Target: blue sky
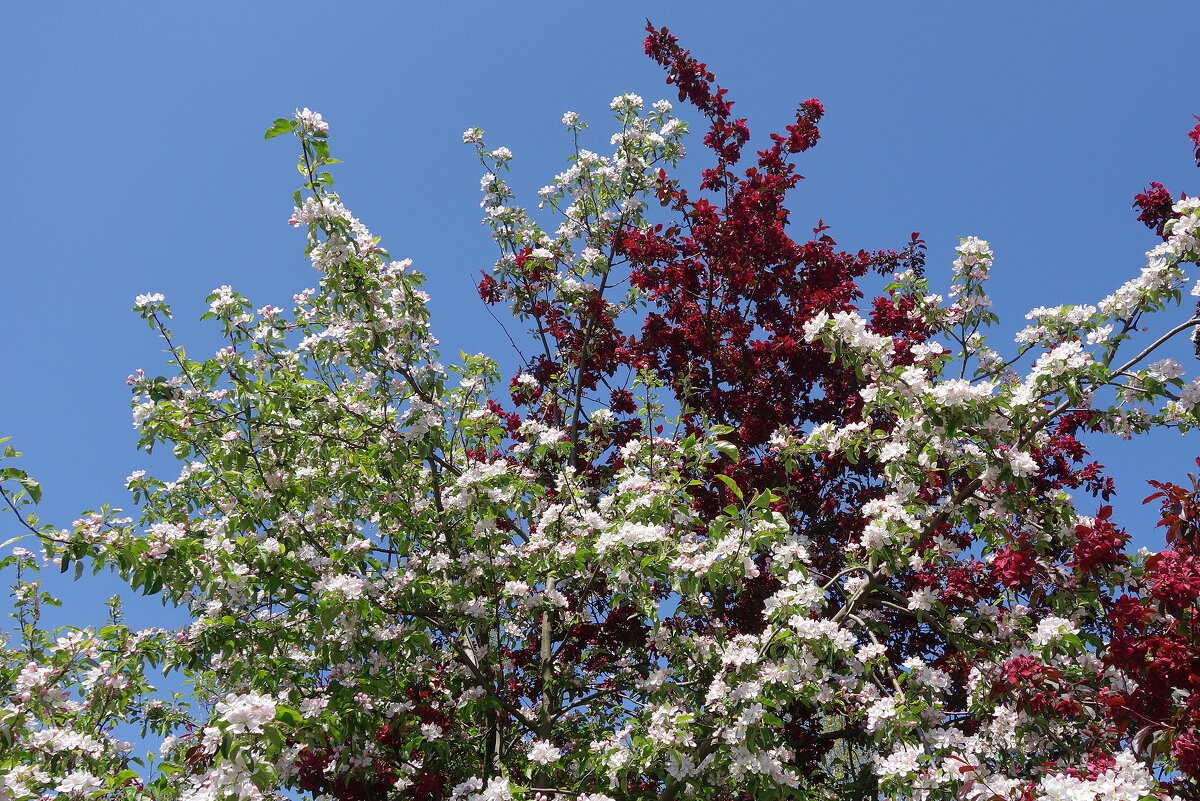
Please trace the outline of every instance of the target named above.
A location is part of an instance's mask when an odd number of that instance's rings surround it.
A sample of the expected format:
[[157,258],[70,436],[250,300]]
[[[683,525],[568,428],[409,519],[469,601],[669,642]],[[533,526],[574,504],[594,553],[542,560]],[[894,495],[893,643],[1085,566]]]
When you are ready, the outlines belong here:
[[[1132,195],[1156,179],[1175,191],[1200,191],[1185,135],[1200,107],[1192,71],[1194,4],[1187,2],[704,2],[330,3],[257,1],[196,3],[9,3],[3,17],[7,206],[0,301],[6,362],[0,400],[0,436],[9,435],[47,491],[42,517],[67,525],[82,509],[127,501],[123,477],[148,463],[134,448],[124,377],[138,367],[160,373],[161,345],[129,308],[136,293],[162,291],[175,306],[181,341],[199,356],[216,349],[213,331],[196,323],[210,289],[229,283],[257,303],[287,306],[293,293],[317,280],[302,255],[303,237],[285,224],[298,181],[291,139],[261,140],[269,121],[307,105],[330,120],[339,191],[397,258],[412,257],[430,279],[434,325],[446,352],[492,350],[504,339],[473,293],[473,279],[494,257],[478,206],[479,166],[460,133],[476,124],[514,152],[513,182],[529,196],[563,166],[569,145],[558,119],[570,108],[591,121],[597,149],[607,144],[607,102],[621,92],[674,99],[658,68],[641,54],[643,16],[669,27],[713,69],[759,137],[786,123],[797,102],[815,95],[827,106],[822,142],[800,161],[807,179],[792,197],[793,220],[801,231],[822,217],[845,248],[898,248],[914,230],[927,237],[933,283],[944,285],[958,236],[990,239],[997,256],[993,291],[1008,332],[1032,306],[1096,301],[1136,272],[1154,239],[1129,210]],[[1147,477],[1180,480],[1200,450],[1197,439],[1166,436],[1141,445],[1107,442],[1098,450],[1122,483],[1120,518],[1138,528],[1138,541],[1154,545],[1153,514],[1139,507]],[[15,532],[0,521],[0,542]]]

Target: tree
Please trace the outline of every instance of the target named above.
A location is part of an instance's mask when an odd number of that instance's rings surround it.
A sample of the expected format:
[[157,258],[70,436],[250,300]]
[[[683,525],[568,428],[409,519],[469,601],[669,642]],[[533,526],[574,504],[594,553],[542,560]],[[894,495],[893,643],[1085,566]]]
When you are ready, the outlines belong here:
[[[647,28],[646,52],[708,124],[702,142],[716,161],[689,191],[678,167],[688,127],[667,103],[617,96],[612,157],[583,148],[586,125],[572,112],[562,120],[575,141],[570,166],[539,194],[545,216],[518,207],[504,178],[512,152],[486,146],[479,128],[465,132],[485,167],[485,215],[502,255],[478,291],[531,329],[533,349],[503,395],[496,361],[466,354],[449,370],[439,363],[419,273],[391,256],[333,192],[326,121],[307,108],[273,124],[266,136],[297,135],[305,179],[291,223],[305,229],[320,287],[297,294],[290,314],[222,287],[207,299],[229,345],[210,360],[192,361],[174,341],[163,296],[141,295],[134,307],[168,343],[174,375],[130,377],[143,447],[170,447],[183,465],[177,478],[130,476],[139,523],[107,507],[59,532],[26,512],[41,490],[17,467],[3,467],[3,497],[62,570],[115,567],[134,589],[191,607],[195,620],[181,631],[130,632],[114,606],[110,625],[58,636],[40,628],[35,554],[17,551],[19,640],[4,655],[0,797],[271,798],[286,789],[334,799],[693,798],[1131,799],[1196,793],[1194,721],[1196,557],[1182,546],[1148,558],[1128,553],[1107,505],[1085,513],[1114,489],[1083,443],[1086,434],[1193,426],[1200,391],[1169,358],[1146,364],[1159,345],[1200,325],[1194,316],[1129,355],[1137,331],[1180,301],[1184,264],[1198,258],[1199,203],[1154,186],[1137,204],[1163,239],[1139,275],[1097,305],[1039,309],[1008,360],[987,346],[989,243],[967,237],[958,249],[949,301],[929,291],[919,235],[895,252],[842,252],[822,223],[807,242],[793,240],[784,196],[801,181],[790,159],[815,145],[823,107],[814,99],[742,169],[749,130],[711,74],[664,29]],[[113,731],[126,722],[164,739],[159,765],[140,771]],[[193,681],[192,698],[156,698],[146,671],[160,665]],[[863,316],[858,281],[875,273],[882,287]],[[1191,495],[1164,483],[1168,502],[1185,506]],[[1148,655],[1169,645],[1180,656],[1169,664]]]

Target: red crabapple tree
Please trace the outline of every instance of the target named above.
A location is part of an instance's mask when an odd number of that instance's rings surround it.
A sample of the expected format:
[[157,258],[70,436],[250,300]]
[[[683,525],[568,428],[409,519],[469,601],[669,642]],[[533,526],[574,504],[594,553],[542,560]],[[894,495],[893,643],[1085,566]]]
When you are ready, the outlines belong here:
[[[757,799],[1079,800],[1196,797],[1200,768],[1194,493],[1161,483],[1171,546],[1160,554],[1130,554],[1106,504],[1114,486],[1087,454],[1086,436],[1195,425],[1200,385],[1153,351],[1200,324],[1200,316],[1160,324],[1161,338],[1138,347],[1134,335],[1179,306],[1186,265],[1200,254],[1200,204],[1154,185],[1136,203],[1161,238],[1137,276],[1095,304],[1036,309],[1007,357],[988,346],[990,245],[970,236],[957,248],[948,298],[930,292],[919,236],[891,252],[842,251],[822,223],[797,240],[785,199],[801,180],[792,161],[817,143],[822,104],[804,100],[792,123],[749,156],[750,131],[711,74],[666,31],[649,27],[645,50],[701,121],[706,162],[694,189],[679,166],[688,127],[667,103],[617,96],[611,155],[586,150],[586,124],[570,111],[562,118],[575,145],[567,168],[539,192],[538,211],[520,207],[504,177],[513,153],[466,131],[484,166],[484,210],[501,257],[478,283],[484,303],[504,307],[531,333],[511,380],[485,355],[439,364],[419,273],[391,256],[333,192],[326,122],[307,108],[267,130],[298,137],[304,181],[293,214],[321,283],[296,295],[291,310],[254,305],[226,285],[207,299],[228,343],[211,359],[192,361],[175,343],[162,295],[140,295],[135,308],[164,338],[173,357],[170,376],[131,375],[142,446],[170,447],[183,466],[177,477],[130,476],[139,521],[105,508],[62,530],[42,526],[25,508],[41,491],[18,467],[2,467],[2,496],[59,567],[114,566],[134,589],[189,607],[192,622],[176,630],[130,631],[115,608],[106,627],[46,632],[35,555],[19,549],[4,562],[17,572],[16,630],[0,665],[0,799],[387,799],[426,801]],[[134,759],[118,737],[131,722],[162,742],[158,761]],[[192,681],[191,698],[156,694],[147,670],[159,665]]]

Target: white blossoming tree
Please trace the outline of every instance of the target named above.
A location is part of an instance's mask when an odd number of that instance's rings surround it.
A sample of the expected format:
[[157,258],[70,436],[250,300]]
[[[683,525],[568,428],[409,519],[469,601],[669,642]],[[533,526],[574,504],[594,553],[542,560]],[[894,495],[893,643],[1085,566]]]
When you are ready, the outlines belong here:
[[[291,223],[304,231],[320,286],[297,293],[291,310],[256,305],[225,285],[208,298],[227,343],[212,359],[190,359],[175,341],[162,295],[140,295],[136,307],[173,354],[168,376],[131,376],[141,446],[172,448],[182,467],[174,477],[130,476],[136,521],[106,507],[61,530],[30,513],[41,489],[4,454],[0,492],[37,548],[20,548],[0,563],[16,573],[15,622],[0,663],[0,800],[89,799],[584,799],[1143,799],[1188,792],[1178,726],[1142,731],[1119,714],[1137,688],[1110,655],[1114,599],[1138,594],[1153,563],[1127,553],[1105,510],[1088,515],[1086,490],[1105,491],[1074,434],[1089,429],[1132,435],[1157,427],[1194,426],[1200,387],[1169,360],[1148,363],[1159,344],[1196,327],[1198,318],[1164,324],[1162,338],[1129,354],[1130,336],[1180,300],[1185,264],[1200,257],[1200,201],[1176,201],[1141,274],[1096,304],[1037,310],[1010,357],[987,344],[989,243],[968,237],[957,251],[949,301],[931,293],[915,247],[875,264],[896,269],[871,315],[856,310],[844,292],[857,264],[821,238],[801,246],[784,237],[779,201],[793,182],[786,158],[815,142],[815,100],[743,179],[731,171],[744,138],[706,72],[664,32],[652,31],[648,49],[708,120],[719,166],[703,179],[723,206],[687,194],[672,174],[688,130],[666,104],[618,96],[611,156],[586,151],[579,117],[563,118],[576,143],[570,166],[540,193],[552,229],[515,203],[502,175],[513,154],[467,132],[485,166],[485,214],[503,254],[479,290],[533,327],[536,350],[502,395],[496,362],[482,355],[440,365],[419,272],[391,256],[332,190],[326,122],[306,108],[267,131],[297,136],[305,179]],[[187,607],[192,621],[178,630],[130,630],[115,605],[107,625],[50,632],[38,620],[48,598],[35,578],[44,560],[62,569],[113,566],[133,589]],[[734,369],[771,345],[789,348],[789,369],[812,378],[801,409],[757,435],[754,394],[770,398],[770,381],[740,396]],[[769,272],[822,300],[778,323],[780,293],[762,283]],[[187,677],[189,695],[163,695],[150,685],[153,668]],[[120,736],[131,723],[160,746],[158,759],[141,758]],[[670,303],[694,300],[697,312],[677,315]],[[720,327],[747,325],[740,341]]]

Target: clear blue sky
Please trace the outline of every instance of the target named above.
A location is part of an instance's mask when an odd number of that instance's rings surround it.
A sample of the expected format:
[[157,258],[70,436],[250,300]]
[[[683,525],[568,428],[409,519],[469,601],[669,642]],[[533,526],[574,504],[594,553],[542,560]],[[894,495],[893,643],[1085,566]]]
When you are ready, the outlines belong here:
[[[503,340],[473,293],[473,277],[493,259],[492,241],[478,222],[478,164],[459,136],[469,125],[487,128],[489,144],[513,149],[515,182],[530,193],[561,169],[568,146],[558,119],[570,108],[592,122],[597,148],[607,145],[606,102],[625,91],[674,99],[658,68],[641,54],[643,16],[668,27],[713,68],[759,136],[786,123],[798,100],[818,96],[828,109],[822,142],[800,162],[807,179],[793,197],[793,219],[801,230],[823,217],[848,249],[898,247],[916,230],[930,241],[930,275],[943,286],[958,236],[989,238],[997,255],[994,284],[998,309],[1011,332],[1031,306],[1096,301],[1137,271],[1154,239],[1129,210],[1130,198],[1151,179],[1194,195],[1200,188],[1185,136],[1200,105],[1195,82],[1195,2],[904,2],[485,2],[252,2],[8,3],[0,27],[5,102],[5,242],[0,254],[5,365],[0,393],[0,436],[9,434],[47,490],[42,516],[66,525],[84,508],[127,501],[123,478],[148,460],[134,449],[124,377],[138,366],[158,373],[165,359],[153,334],[128,310],[136,293],[161,290],[175,306],[182,341],[201,357],[216,348],[211,330],[195,324],[211,288],[230,283],[257,303],[287,306],[293,293],[317,280],[301,253],[303,237],[285,224],[297,178],[292,140],[261,141],[269,120],[308,105],[330,120],[339,191],[397,258],[411,256],[430,279],[435,325],[446,352],[492,350]],[[1135,448],[1106,445],[1101,452],[1121,480],[1121,518],[1140,526],[1139,543],[1157,541],[1140,506],[1145,478],[1180,479],[1200,450],[1200,440],[1175,436]],[[4,520],[0,540],[16,532]]]

